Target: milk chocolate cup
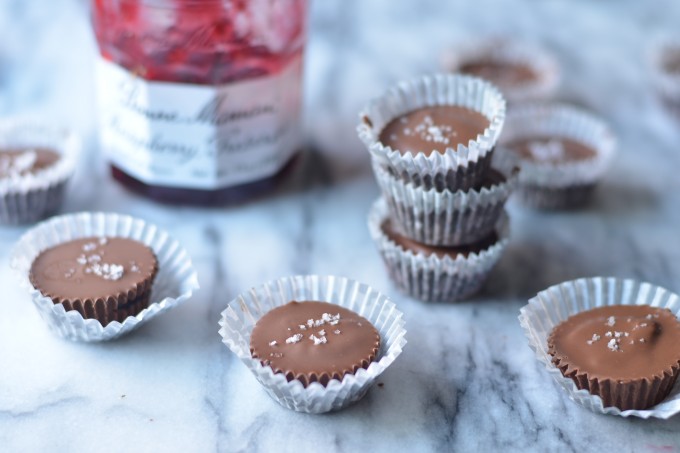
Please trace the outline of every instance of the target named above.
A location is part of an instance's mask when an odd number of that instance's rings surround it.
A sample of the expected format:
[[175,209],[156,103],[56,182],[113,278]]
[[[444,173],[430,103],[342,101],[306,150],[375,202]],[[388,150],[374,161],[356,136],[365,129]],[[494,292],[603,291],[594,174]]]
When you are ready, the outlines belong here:
[[441,60],[442,70],[458,73],[467,65],[481,62],[494,63],[500,65],[516,65],[525,67],[535,76],[506,87],[498,86],[509,103],[514,105],[519,103],[545,100],[554,94],[559,84],[560,70],[557,60],[548,50],[536,44],[502,37],[491,37],[483,39],[473,40],[462,42],[447,49],[442,53]]
[[81,145],[79,138],[73,133],[65,129],[53,126],[41,120],[27,117],[17,117],[0,120],[0,148],[27,149],[38,147],[47,148],[58,153],[61,157],[54,164],[44,169],[21,176],[9,178],[0,178],[0,224],[15,225],[34,223],[57,211],[61,207],[68,183],[74,172]]
[[[357,128],[358,134],[368,149],[374,161],[398,178],[426,189],[449,190],[465,190],[479,185],[490,165],[492,153],[505,119],[505,100],[498,89],[484,80],[469,76],[448,74],[436,74],[422,77],[401,83],[387,91],[384,95],[370,102],[360,114],[360,123]],[[455,106],[464,107],[479,113],[489,120],[489,125],[476,139],[441,152],[424,153],[400,152],[380,143],[380,133],[394,119],[418,109],[432,106]]]
[[[590,113],[574,107],[562,104],[531,104],[514,108],[508,117],[505,132],[500,142],[494,164],[501,168],[520,167],[519,184],[516,192],[524,203],[538,209],[564,209],[577,208],[588,201],[593,190],[608,168],[615,149],[615,138],[609,127],[601,120]],[[570,139],[586,146],[594,151],[594,156],[576,161],[550,162],[538,162],[520,157],[506,145],[516,140],[535,138],[550,137]]]
[[[555,326],[578,313],[602,306],[617,305],[648,305],[660,308],[666,308],[680,317],[680,298],[675,294],[651,284],[609,277],[594,277],[565,282],[542,291],[520,310],[519,322],[538,361],[543,364],[553,378],[567,393],[572,400],[593,412],[626,417],[632,416],[644,418],[652,417],[666,419],[680,412],[680,389],[678,385],[673,386],[680,371],[676,368],[671,368],[656,381],[619,383],[614,381],[596,382],[586,376],[565,377],[548,352],[548,339]],[[659,400],[663,401],[647,409],[636,409],[622,410],[612,404],[621,404],[626,401],[645,406],[653,404]],[[671,391],[664,399],[662,393]],[[589,387],[595,394],[588,392]]]
[[453,258],[446,256],[441,258],[434,254],[427,256],[404,249],[384,233],[382,225],[388,217],[388,209],[384,200],[379,198],[374,204],[369,215],[368,224],[370,233],[382,257],[391,278],[400,290],[416,299],[427,302],[452,302],[466,299],[478,292],[486,281],[491,270],[500,258],[509,240],[509,225],[507,213],[500,218],[496,226],[498,241],[478,253],[471,253],[466,256],[461,254]]
[[[376,380],[401,353],[406,342],[403,315],[387,297],[368,286],[352,280],[340,277],[308,275],[280,279],[249,290],[230,302],[222,314],[219,332],[227,346],[250,370],[272,398],[283,406],[296,411],[311,413],[322,413],[339,410],[361,399]],[[252,357],[250,347],[250,336],[257,321],[268,311],[293,301],[306,301],[310,300],[333,303],[353,311],[369,320],[378,331],[381,339],[380,349],[376,359],[366,369],[360,368],[353,374],[346,374],[342,380],[332,379],[325,385],[314,381],[306,386],[299,380],[288,381],[284,373],[275,373],[271,367],[263,365],[260,360]]]
[[[50,329],[64,338],[79,341],[102,341],[115,339],[139,327],[155,317],[187,300],[198,287],[196,272],[186,251],[177,241],[153,224],[125,215],[110,213],[93,213],[86,212],[54,217],[35,226],[22,236],[11,253],[10,263],[21,285],[27,289],[34,304]],[[55,302],[32,285],[29,276],[33,262],[41,252],[64,242],[87,237],[118,237],[136,240],[150,248],[157,258],[158,270],[151,288],[144,287],[116,314],[116,318],[104,325],[97,319],[83,317],[80,312],[89,310],[96,315],[95,304],[76,306],[70,303],[64,304]],[[105,302],[103,316],[110,309]]]
[[[680,35],[676,36],[664,36],[654,41],[649,52],[649,58],[654,86],[661,103],[670,114],[678,121],[680,121]],[[677,65],[677,69],[671,70],[670,65]]]
[[470,244],[480,241],[494,232],[500,219],[504,213],[504,205],[518,182],[517,169],[499,170],[490,169],[486,174],[483,187],[479,189],[460,190],[454,192],[447,190],[439,191],[415,186],[395,177],[377,164],[373,169],[388,207],[393,226],[399,233],[420,243],[437,246],[454,246]]

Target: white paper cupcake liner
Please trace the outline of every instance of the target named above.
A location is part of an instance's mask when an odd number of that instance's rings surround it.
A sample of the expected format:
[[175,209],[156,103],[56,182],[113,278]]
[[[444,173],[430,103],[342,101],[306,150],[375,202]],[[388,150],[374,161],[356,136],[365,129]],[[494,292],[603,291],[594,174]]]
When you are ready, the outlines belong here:
[[[12,251],[10,263],[22,286],[28,289],[33,302],[51,330],[65,338],[78,341],[101,341],[115,339],[139,327],[159,314],[168,310],[188,299],[199,286],[196,272],[186,251],[178,242],[154,225],[126,215],[111,213],[91,213],[86,212],[55,217],[45,221],[36,226],[23,235]],[[44,250],[67,241],[90,236],[103,236],[128,238],[136,240],[150,247],[154,252],[158,261],[159,269],[153,284],[149,306],[134,317],[129,317],[122,322],[114,321],[104,326],[96,319],[84,319],[78,311],[66,311],[62,305],[53,303],[51,299],[42,295],[30,282],[29,277],[30,268],[35,258]]]
[[[615,144],[614,135],[606,124],[594,115],[574,107],[562,104],[542,105],[522,105],[513,109],[507,120],[504,134],[493,163],[501,168],[512,166],[520,166],[519,184],[520,194],[524,191],[530,192],[543,189],[562,189],[577,188],[596,184],[606,171],[614,152]],[[556,163],[535,162],[517,157],[506,145],[512,141],[525,138],[546,136],[568,138],[583,144],[594,150],[596,154],[591,158],[581,160]],[[566,192],[558,190],[546,190],[542,197],[546,203],[558,205],[568,204],[568,200],[553,199]],[[538,197],[534,195],[523,198],[530,205]]]
[[[361,399],[379,376],[401,353],[406,342],[403,315],[387,297],[366,285],[342,277],[309,275],[284,278],[253,288],[234,299],[222,313],[220,334],[224,342],[243,362],[251,371],[273,399],[285,407],[301,412],[322,413],[341,409]],[[333,303],[353,311],[368,319],[380,333],[381,341],[380,350],[376,359],[367,369],[360,369],[354,374],[346,374],[342,380],[332,379],[325,387],[315,381],[306,387],[298,380],[288,381],[283,373],[274,373],[271,367],[262,365],[260,360],[252,358],[250,350],[250,337],[254,326],[262,316],[272,309],[292,301],[306,301],[311,300]]]
[[[389,90],[382,96],[370,102],[360,114],[360,123],[357,128],[358,134],[375,160],[399,177],[414,184],[430,188],[457,190],[473,187],[479,182],[490,163],[491,153],[502,130],[505,117],[505,100],[497,88],[485,81],[470,76],[446,74],[438,74],[425,76],[401,83]],[[422,151],[415,154],[411,152],[402,153],[382,144],[379,139],[381,131],[394,119],[409,112],[425,107],[442,105],[461,106],[480,113],[490,120],[490,125],[477,138],[466,144],[459,144],[457,148],[447,148],[444,153],[434,152],[427,157]]]
[[81,147],[80,141],[76,135],[68,130],[50,125],[36,118],[22,117],[0,119],[0,148],[20,148],[45,147],[57,152],[62,156],[55,164],[42,170],[23,176],[11,178],[0,178],[0,224],[23,224],[35,222],[57,211],[62,204],[67,184],[74,172]]
[[467,256],[459,255],[454,259],[448,256],[440,258],[434,254],[427,256],[407,250],[397,244],[384,233],[381,226],[388,217],[388,210],[384,199],[378,199],[374,204],[369,215],[368,224],[370,233],[384,261],[391,278],[402,291],[416,299],[427,302],[451,302],[468,298],[480,290],[491,270],[500,258],[509,240],[509,224],[507,214],[502,215],[497,224],[496,231],[499,238],[496,243],[478,253],[471,253]]
[[665,36],[654,41],[650,51],[650,60],[652,77],[655,88],[663,104],[676,119],[680,120],[680,74],[669,72],[666,66],[668,60],[673,54],[677,59],[680,54],[680,35],[676,36]]
[[474,243],[488,236],[495,230],[498,221],[504,212],[504,206],[517,183],[517,172],[513,169],[506,173],[498,171],[498,179],[486,187],[464,191],[439,191],[432,189],[427,190],[396,178],[379,165],[374,165],[375,175],[387,204],[393,225],[399,233],[420,243],[438,246],[454,246]]
[[535,74],[536,78],[508,87],[499,87],[509,103],[516,103],[546,99],[554,93],[559,83],[559,66],[556,59],[546,49],[531,43],[499,37],[463,42],[448,49],[441,56],[442,67],[445,71],[456,72],[461,72],[461,68],[467,64],[481,62],[522,65],[528,68]]
[[571,281],[553,286],[541,292],[520,310],[519,321],[537,358],[546,368],[555,381],[564,389],[572,400],[593,412],[627,417],[632,416],[646,418],[652,417],[666,419],[680,412],[680,380],[676,383],[670,395],[661,403],[649,409],[643,410],[630,410],[622,411],[615,407],[604,407],[600,396],[590,394],[587,390],[579,390],[572,379],[564,377],[560,371],[552,362],[548,350],[548,337],[555,326],[574,314],[601,306],[616,305],[649,305],[671,310],[676,316],[680,316],[680,300],[676,294],[650,284],[613,278],[596,277]]

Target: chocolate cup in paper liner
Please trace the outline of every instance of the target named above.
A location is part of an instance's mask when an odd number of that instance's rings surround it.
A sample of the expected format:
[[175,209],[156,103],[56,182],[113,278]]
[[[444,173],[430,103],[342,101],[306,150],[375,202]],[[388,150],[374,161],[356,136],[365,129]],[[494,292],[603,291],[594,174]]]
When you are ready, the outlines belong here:
[[487,173],[487,187],[453,192],[448,190],[440,191],[418,187],[394,177],[377,164],[374,168],[375,175],[389,210],[390,217],[396,230],[401,234],[423,244],[438,246],[454,246],[470,244],[480,241],[494,232],[498,222],[504,212],[504,205],[517,184],[517,169],[511,169],[506,172],[493,170]]
[[[576,280],[553,286],[541,292],[520,310],[519,321],[539,362],[543,364],[553,378],[567,393],[572,400],[593,412],[626,417],[657,418],[666,419],[680,412],[680,386],[674,384],[680,370],[676,367],[669,367],[668,372],[649,381],[627,381],[620,383],[608,380],[602,382],[579,375],[575,380],[564,376],[559,368],[553,363],[548,351],[548,339],[554,327],[571,316],[598,307],[612,305],[647,305],[667,309],[680,317],[680,299],[676,294],[650,284],[616,278],[596,277]],[[613,404],[623,405],[632,403],[638,407],[653,406],[646,409],[633,409],[621,410]],[[588,389],[598,393],[592,395]]]
[[487,279],[490,272],[499,259],[509,240],[509,225],[507,213],[500,218],[496,226],[496,232],[499,238],[496,243],[478,253],[471,253],[467,256],[459,255],[454,259],[448,256],[441,258],[435,255],[425,256],[421,253],[416,254],[398,245],[383,232],[381,226],[388,217],[388,210],[384,199],[378,199],[374,204],[369,215],[368,224],[370,233],[382,257],[391,278],[400,290],[416,299],[427,302],[454,302],[470,297],[479,291]]
[[34,274],[29,271],[29,280],[32,286],[37,289],[45,297],[49,298],[53,303],[62,305],[66,311],[77,311],[85,319],[95,319],[105,326],[114,321],[122,322],[129,316],[134,316],[148,306],[153,283],[158,272],[158,263],[156,259],[152,271],[147,275],[143,275],[133,289],[128,291],[121,291],[106,298],[61,298],[60,296],[40,289],[36,283]]
[[[532,104],[514,108],[508,117],[504,133],[493,164],[503,169],[516,166],[520,168],[518,193],[520,198],[525,204],[538,208],[575,208],[587,202],[590,194],[606,171],[613,155],[615,146],[614,135],[605,123],[590,113],[574,107],[562,104]],[[552,163],[538,162],[522,159],[505,145],[513,141],[525,138],[551,136],[570,139],[588,146],[596,153],[593,157],[576,161]]]
[[51,149],[60,154],[60,158],[51,166],[23,176],[12,178],[0,178],[0,224],[15,225],[33,223],[55,213],[61,206],[68,183],[74,172],[81,147],[80,140],[70,131],[50,125],[38,119],[26,117],[0,119],[0,148],[20,148],[43,147]]
[[511,38],[492,37],[473,41],[462,42],[444,51],[441,57],[441,63],[443,70],[451,72],[461,72],[461,68],[470,63],[488,62],[512,65],[521,65],[529,69],[536,77],[507,87],[499,87],[508,102],[513,104],[522,102],[535,101],[549,98],[558,87],[560,75],[559,66],[554,56],[545,49],[537,45],[531,43],[515,40]]
[[[387,297],[368,286],[343,277],[309,275],[284,278],[251,289],[232,300],[222,314],[220,334],[224,342],[251,371],[273,399],[283,406],[296,411],[311,413],[323,413],[341,409],[361,399],[379,376],[401,353],[406,342],[403,315]],[[305,387],[299,380],[288,381],[283,373],[275,373],[271,367],[262,365],[261,361],[252,357],[250,350],[250,337],[254,326],[263,315],[272,309],[294,301],[304,301],[308,300],[333,303],[353,311],[368,319],[379,332],[381,339],[380,349],[375,361],[371,362],[367,369],[361,368],[353,374],[346,374],[342,380],[332,379],[325,386],[316,381]]]
[[[52,331],[65,338],[78,341],[102,341],[115,339],[141,326],[159,314],[176,306],[188,299],[199,286],[196,272],[186,251],[177,241],[153,224],[125,215],[110,213],[93,213],[85,212],[51,218],[37,225],[24,234],[11,252],[10,264],[23,287],[27,288],[35,306]],[[86,304],[67,307],[43,295],[30,282],[29,275],[33,261],[42,251],[68,241],[93,236],[120,237],[136,240],[151,248],[158,260],[158,270],[151,288],[141,288],[137,297],[127,303],[111,322],[105,325],[96,319],[84,318],[80,311],[86,313],[96,307]]]
[[[498,89],[484,80],[469,76],[448,74],[437,74],[422,77],[401,83],[387,91],[384,95],[370,102],[360,114],[360,123],[357,128],[358,134],[376,162],[397,177],[427,189],[434,188],[438,190],[466,190],[479,184],[489,167],[494,147],[503,127],[505,116],[505,100]],[[379,139],[381,131],[394,119],[409,112],[426,107],[447,105],[465,107],[481,114],[489,120],[490,124],[476,139],[466,144],[459,144],[456,149],[448,147],[443,153],[435,151],[428,156],[421,152],[414,154],[410,152],[402,153],[382,144]]]
[[674,58],[680,61],[680,35],[676,36],[665,36],[655,40],[650,49],[649,56],[653,81],[655,89],[662,104],[667,110],[676,120],[680,121],[680,70],[675,72],[668,69],[669,59]]

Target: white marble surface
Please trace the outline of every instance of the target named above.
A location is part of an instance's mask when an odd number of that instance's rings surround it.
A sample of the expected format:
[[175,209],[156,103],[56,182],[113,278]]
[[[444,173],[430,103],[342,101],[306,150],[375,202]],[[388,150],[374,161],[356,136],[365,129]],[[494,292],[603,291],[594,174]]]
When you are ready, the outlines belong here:
[[[590,0],[444,2],[432,0],[315,0],[313,9],[307,71],[308,137],[318,152],[306,162],[305,175],[295,187],[255,204],[216,210],[158,206],[133,195],[111,182],[95,151],[92,64],[94,47],[82,3],[74,0],[3,0],[0,6],[0,114],[39,113],[70,125],[84,134],[90,152],[63,211],[112,210],[144,217],[171,231],[190,251],[200,274],[202,289],[191,301],[118,342],[92,345],[67,342],[51,336],[6,266],[9,249],[24,229],[0,228],[0,451],[510,451],[635,451],[668,452],[680,450],[680,417],[665,421],[623,419],[592,414],[571,403],[534,360],[516,320],[519,309],[538,289],[579,276],[610,275],[641,278],[680,292],[680,244],[677,233],[680,216],[680,128],[667,119],[654,100],[643,55],[651,34],[677,26],[680,6],[676,1]],[[504,32],[543,42],[558,54],[566,72],[560,96],[587,105],[607,118],[620,137],[619,156],[589,209],[569,214],[538,214],[511,203],[513,241],[483,293],[473,301],[454,305],[424,305],[399,294],[388,280],[365,226],[365,215],[378,190],[370,174],[367,156],[354,133],[356,113],[363,102],[396,80],[436,68],[437,52],[454,38],[477,32]],[[297,273],[328,273],[357,278],[389,293],[407,315],[408,344],[402,357],[383,375],[384,388],[374,388],[362,402],[344,412],[323,416],[295,414],[273,403],[241,363],[221,344],[217,331],[218,314],[234,295],[265,280]]]

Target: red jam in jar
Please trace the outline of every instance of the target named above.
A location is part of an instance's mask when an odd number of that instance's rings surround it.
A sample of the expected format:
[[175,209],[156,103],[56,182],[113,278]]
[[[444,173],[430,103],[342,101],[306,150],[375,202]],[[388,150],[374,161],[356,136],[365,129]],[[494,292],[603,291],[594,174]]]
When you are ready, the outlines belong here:
[[305,35],[306,0],[93,0],[92,19],[100,53],[97,70],[101,143],[110,161],[114,178],[131,188],[159,201],[204,204],[217,204],[245,200],[269,190],[289,171],[301,145],[302,60]]

